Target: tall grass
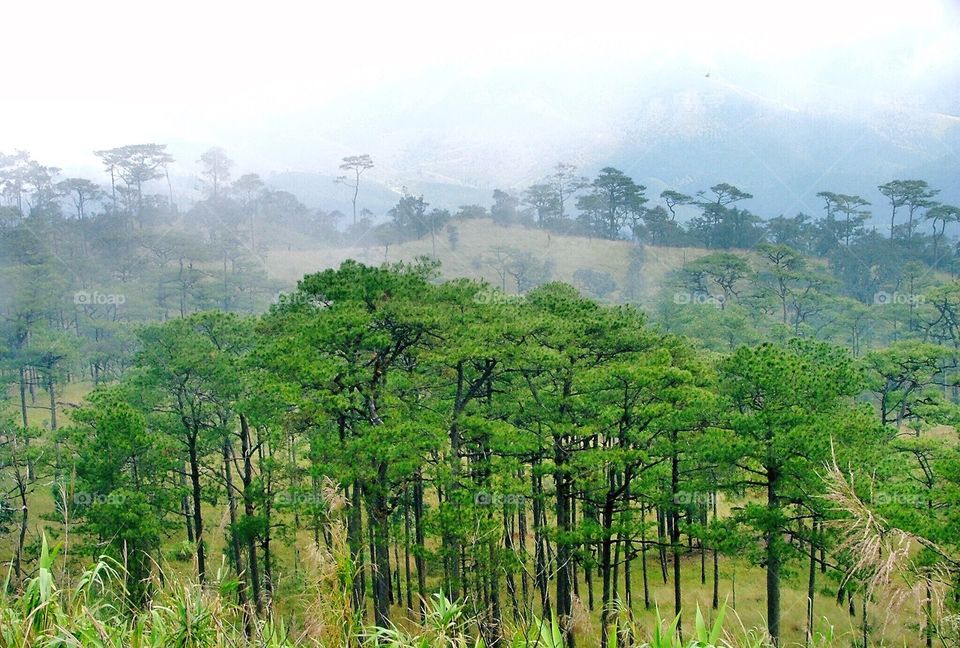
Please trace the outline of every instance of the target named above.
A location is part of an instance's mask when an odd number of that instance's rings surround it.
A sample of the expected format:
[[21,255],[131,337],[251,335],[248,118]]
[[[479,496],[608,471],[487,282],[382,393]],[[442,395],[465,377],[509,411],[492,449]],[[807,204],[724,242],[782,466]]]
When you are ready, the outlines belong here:
[[[236,603],[238,579],[222,568],[203,586],[163,574],[158,565],[150,585],[149,603],[140,609],[129,604],[124,566],[105,556],[64,587],[57,580],[54,569],[59,547],[50,548],[44,537],[36,572],[22,583],[19,591],[11,594],[9,578],[0,595],[0,648],[227,648],[279,648],[307,646],[321,648],[486,648],[479,631],[479,620],[471,617],[466,601],[452,601],[439,592],[426,601],[424,619],[385,628],[368,626],[352,605],[352,570],[343,513],[347,503],[330,483],[324,489],[330,513],[328,541],[309,551],[302,588],[294,597],[298,614],[281,618],[276,612],[257,619],[252,610]],[[676,619],[671,624],[660,619],[651,636],[644,640],[641,628],[634,626],[632,614],[618,614],[610,648],[622,648],[628,644],[650,648],[759,648],[767,644],[765,633],[742,629],[734,635],[723,632],[723,609],[709,627],[698,608],[694,636],[682,641]],[[497,644],[503,648],[564,648],[564,639],[555,621],[533,618],[505,626]],[[598,645],[599,639],[584,645]]]
[[[436,594],[426,603],[424,621],[385,628],[364,626],[350,608],[350,595],[343,564],[336,556],[340,540],[335,536],[331,547],[316,550],[303,596],[306,600],[304,620],[295,629],[273,616],[252,622],[248,611],[233,602],[237,582],[221,571],[205,587],[171,578],[154,580],[154,595],[146,609],[134,609],[125,602],[123,566],[103,557],[83,573],[70,588],[60,588],[53,573],[58,548],[50,549],[44,538],[37,571],[17,594],[0,593],[0,648],[215,648],[236,647],[281,648],[300,646],[327,648],[363,648],[377,646],[392,648],[486,648],[466,604]],[[723,608],[709,626],[698,608],[694,636],[681,640],[676,618],[671,623],[660,618],[650,637],[633,644],[644,648],[760,648],[769,644],[762,632],[744,630],[733,635],[725,632]],[[500,645],[506,648],[564,648],[563,637],[555,621],[534,618],[523,624],[506,627]],[[629,637],[640,637],[640,631],[624,618],[611,639],[611,648],[623,648]]]

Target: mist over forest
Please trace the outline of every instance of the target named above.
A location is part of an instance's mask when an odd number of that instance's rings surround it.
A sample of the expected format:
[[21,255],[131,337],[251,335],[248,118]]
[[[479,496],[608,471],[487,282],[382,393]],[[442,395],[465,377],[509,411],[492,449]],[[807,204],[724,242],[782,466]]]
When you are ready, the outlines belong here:
[[409,3],[319,7],[174,2],[147,8],[109,1],[55,8],[9,7],[8,51],[31,54],[0,91],[0,561],[0,648],[72,646],[406,648],[702,648],[960,646],[960,9],[948,0],[779,6],[761,2],[585,5]]

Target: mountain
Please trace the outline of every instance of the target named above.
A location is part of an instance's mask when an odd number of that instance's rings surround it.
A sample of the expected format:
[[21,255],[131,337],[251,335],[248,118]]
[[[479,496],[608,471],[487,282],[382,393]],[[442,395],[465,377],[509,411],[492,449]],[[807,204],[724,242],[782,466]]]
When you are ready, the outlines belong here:
[[494,187],[518,192],[545,177],[559,160],[576,164],[586,176],[608,165],[621,168],[647,187],[651,198],[667,187],[693,194],[721,181],[733,183],[756,196],[742,205],[765,217],[823,210],[816,193],[825,190],[864,195],[880,214],[887,209],[876,185],[898,178],[919,178],[942,190],[942,200],[960,204],[960,118],[953,116],[948,92],[938,105],[893,100],[885,104],[783,98],[758,94],[716,75],[680,75],[671,70],[658,74],[633,77],[578,77],[576,83],[559,73],[532,78],[519,72],[441,84],[428,79],[404,79],[327,105],[319,112],[305,109],[285,115],[284,128],[297,137],[281,137],[273,131],[252,135],[242,156],[256,161],[255,151],[270,151],[259,163],[283,159],[288,171],[265,176],[274,187],[291,191],[312,207],[350,211],[349,189],[333,183],[340,157],[369,152],[377,165],[363,178],[360,205],[380,215],[394,205],[402,188],[422,194],[433,206],[451,208],[470,203],[489,205]]

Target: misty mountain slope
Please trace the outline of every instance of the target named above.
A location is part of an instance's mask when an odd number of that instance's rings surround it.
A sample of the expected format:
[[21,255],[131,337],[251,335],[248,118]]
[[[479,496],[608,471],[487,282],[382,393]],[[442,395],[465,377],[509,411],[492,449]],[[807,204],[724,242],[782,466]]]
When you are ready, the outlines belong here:
[[906,111],[889,121],[837,112],[800,110],[748,97],[696,97],[651,114],[639,114],[617,150],[606,162],[623,169],[649,186],[651,196],[667,187],[693,193],[718,182],[734,183],[755,196],[743,205],[764,217],[819,212],[823,206],[815,193],[826,190],[863,195],[874,204],[874,212],[885,213],[885,200],[875,187],[895,178],[921,178],[942,191],[943,201],[960,202],[960,186],[957,181],[960,170],[960,123],[934,114]]
[[459,232],[459,242],[453,247],[445,228],[436,235],[436,254],[429,235],[419,240],[391,245],[387,249],[370,241],[358,241],[355,245],[342,248],[321,248],[310,250],[271,250],[267,256],[266,265],[272,278],[293,284],[306,274],[337,266],[348,257],[373,266],[385,262],[412,261],[420,256],[435,256],[441,263],[441,273],[445,278],[464,277],[483,280],[509,294],[517,293],[517,280],[508,273],[501,277],[503,266],[500,260],[527,252],[536,261],[549,267],[548,280],[579,284],[573,274],[581,268],[608,273],[616,283],[616,289],[604,298],[610,301],[627,300],[630,286],[635,290],[632,301],[648,304],[659,291],[667,274],[687,262],[707,253],[705,249],[647,246],[642,248],[642,264],[634,271],[632,283],[628,278],[632,251],[639,249],[631,242],[552,234],[543,230],[500,226],[487,219],[452,221]]
[[326,175],[296,172],[269,175],[271,186],[290,191],[311,207],[349,212],[350,189],[333,183],[338,155],[370,153],[377,166],[364,177],[358,205],[381,217],[395,203],[403,186],[437,207],[452,209],[464,204],[489,205],[494,187],[519,192],[548,175],[559,160],[576,163],[583,174],[591,176],[606,165],[620,168],[645,185],[652,200],[666,187],[692,194],[719,182],[730,182],[755,195],[743,205],[763,217],[821,212],[822,203],[815,193],[826,190],[862,195],[873,203],[881,224],[887,207],[876,186],[893,179],[921,178],[942,191],[941,200],[960,204],[960,118],[908,106],[878,109],[870,114],[842,106],[797,107],[706,79],[692,87],[636,81],[615,99],[597,89],[593,97],[563,89],[555,105],[546,100],[547,86],[522,87],[518,79],[500,81],[500,102],[491,101],[489,91],[466,84],[429,93],[418,87],[396,89],[406,99],[333,119],[330,128],[347,129],[361,123],[382,138],[364,137],[352,147],[326,152],[318,139],[316,159],[325,159]]

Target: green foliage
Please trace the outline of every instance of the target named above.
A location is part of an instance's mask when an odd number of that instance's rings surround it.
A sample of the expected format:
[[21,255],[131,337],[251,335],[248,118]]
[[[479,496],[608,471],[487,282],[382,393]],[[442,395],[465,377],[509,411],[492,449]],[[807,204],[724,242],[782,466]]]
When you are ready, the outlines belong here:
[[[270,620],[295,602],[303,553],[340,542],[347,548],[333,558],[331,633],[354,640],[372,586],[376,641],[398,645],[567,644],[575,633],[573,588],[590,573],[597,582],[601,638],[611,647],[635,630],[628,612],[616,619],[618,575],[639,551],[687,566],[691,552],[748,558],[766,570],[773,635],[780,580],[820,553],[828,570],[813,598],[837,584],[861,588],[835,530],[851,517],[827,505],[822,470],[832,460],[843,466],[866,503],[894,527],[923,539],[916,574],[944,573],[942,587],[955,587],[960,473],[956,444],[960,284],[945,277],[955,255],[946,233],[958,212],[922,181],[897,180],[880,186],[891,207],[889,239],[865,229],[866,199],[824,190],[825,218],[781,217],[765,223],[741,205],[751,194],[725,182],[692,196],[669,190],[650,208],[643,187],[617,168],[603,168],[591,183],[566,164],[516,197],[498,190],[489,214],[498,222],[642,242],[709,247],[673,251],[684,260],[649,320],[635,308],[600,305],[549,279],[570,269],[556,266],[556,255],[514,247],[490,250],[502,293],[468,280],[441,283],[433,261],[374,268],[353,261],[309,276],[260,318],[275,287],[260,268],[259,256],[282,241],[343,240],[334,214],[316,213],[250,174],[229,185],[230,159],[216,148],[202,156],[208,196],[191,207],[182,230],[171,197],[152,193],[171,159],[163,145],[143,144],[98,152],[112,181],[109,192],[77,177],[56,183],[56,171],[21,153],[0,158],[5,200],[0,238],[1,368],[19,408],[18,423],[4,416],[0,444],[0,526],[10,537],[12,570],[0,636],[7,645],[221,645],[248,637],[262,645],[286,645],[289,627]],[[591,298],[642,303],[653,251],[634,245],[624,275],[609,265],[578,268],[572,278]],[[374,237],[378,243],[435,236],[450,215],[406,194]],[[205,585],[159,582],[161,557],[179,561]],[[368,155],[344,158],[356,221],[360,174],[373,165]],[[720,620],[708,629],[698,609],[690,645],[716,645]],[[681,646],[679,617],[652,641]],[[38,518],[64,543],[60,554],[36,532]],[[77,220],[62,214],[56,192],[69,192]],[[514,632],[510,617],[533,620],[534,635]],[[338,508],[323,493],[329,486],[350,503]],[[455,227],[447,226],[447,243],[467,247]],[[74,580],[78,559],[101,560]],[[457,217],[479,218],[485,208],[468,205]],[[222,574],[206,566],[224,552]],[[98,387],[78,407],[87,380]],[[74,582],[58,590],[58,572]],[[676,211],[696,216],[683,225]],[[404,606],[410,619],[393,623]]]

